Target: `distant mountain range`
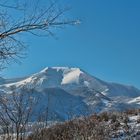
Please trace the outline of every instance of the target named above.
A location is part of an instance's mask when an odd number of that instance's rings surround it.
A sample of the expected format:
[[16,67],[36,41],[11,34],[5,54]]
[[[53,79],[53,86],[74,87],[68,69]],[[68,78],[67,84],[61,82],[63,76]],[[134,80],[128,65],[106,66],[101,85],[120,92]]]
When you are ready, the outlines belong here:
[[41,71],[30,76],[25,78],[9,79],[0,78],[0,86],[1,94],[8,94],[13,87],[20,90],[24,87],[26,87],[27,91],[24,90],[23,92],[33,93],[35,98],[39,99],[39,102],[36,111],[37,112],[43,113],[44,109],[48,106],[48,114],[50,120],[66,120],[76,116],[84,115],[88,115],[94,112],[98,113],[106,111],[110,111],[114,110],[121,111],[125,110],[125,109],[140,108],[140,90],[132,86],[128,86],[115,83],[106,82],[99,79],[93,76],[78,68],[60,67],[47,67]]

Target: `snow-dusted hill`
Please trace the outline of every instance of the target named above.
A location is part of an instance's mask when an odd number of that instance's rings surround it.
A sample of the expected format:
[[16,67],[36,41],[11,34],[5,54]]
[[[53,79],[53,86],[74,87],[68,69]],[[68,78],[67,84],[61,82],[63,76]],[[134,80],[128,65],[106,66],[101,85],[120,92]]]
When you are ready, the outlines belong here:
[[49,110],[50,114],[49,118],[52,119],[55,115],[57,119],[63,120],[67,119],[71,116],[78,116],[82,114],[86,115],[94,112],[98,112],[114,110],[122,110],[130,108],[140,108],[140,103],[139,99],[140,95],[140,90],[132,86],[127,86],[119,84],[113,83],[105,82],[97,78],[90,75],[82,70],[78,68],[60,67],[48,67],[37,73],[25,78],[15,79],[9,79],[9,80],[1,78],[0,81],[0,87],[1,93],[5,93],[5,94],[10,92],[11,88],[15,87],[17,89],[21,90],[26,87],[27,91],[24,90],[24,92],[30,92],[28,93],[34,92],[35,97],[40,99],[37,109],[39,112],[43,111],[46,106],[49,106]]

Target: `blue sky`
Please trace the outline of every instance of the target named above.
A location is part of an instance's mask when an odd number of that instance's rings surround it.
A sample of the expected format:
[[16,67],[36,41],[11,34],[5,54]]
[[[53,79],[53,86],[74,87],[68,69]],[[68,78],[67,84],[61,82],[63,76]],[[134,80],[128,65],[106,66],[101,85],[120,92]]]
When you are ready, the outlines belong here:
[[20,77],[32,74],[39,71],[44,68],[48,66],[62,66],[79,67],[83,69],[89,73],[103,80],[135,85],[136,87],[140,88],[140,27],[140,1],[138,0],[77,0],[61,0],[62,5],[70,5],[72,8],[66,16],[66,18],[74,19],[75,18],[81,19],[82,23],[77,26],[67,27],[61,30],[55,30],[56,38],[51,37],[45,38],[40,38],[32,36],[24,36],[26,40],[29,47],[28,52],[27,58],[22,60],[22,64],[13,64],[3,71],[2,76],[7,77]]

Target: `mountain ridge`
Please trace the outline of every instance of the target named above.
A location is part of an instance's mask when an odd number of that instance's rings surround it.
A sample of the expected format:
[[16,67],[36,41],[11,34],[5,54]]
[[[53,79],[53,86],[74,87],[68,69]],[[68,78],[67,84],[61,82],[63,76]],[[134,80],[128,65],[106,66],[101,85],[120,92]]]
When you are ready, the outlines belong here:
[[34,93],[33,93],[36,98],[41,98],[40,104],[38,108],[42,108],[47,105],[48,95],[52,98],[53,101],[50,110],[51,114],[55,114],[61,118],[62,121],[68,118],[67,114],[73,110],[73,114],[77,116],[82,115],[83,113],[88,114],[95,112],[99,113],[105,111],[119,110],[119,111],[131,108],[140,108],[140,99],[139,101],[140,94],[140,90],[132,86],[128,86],[116,83],[106,82],[95,77],[87,73],[80,68],[62,67],[46,67],[46,68],[37,73],[34,74],[25,78],[21,79],[14,80],[9,83],[0,84],[0,90],[6,94],[10,92],[13,87],[17,90],[22,90],[25,86],[30,95],[32,89],[34,89]]

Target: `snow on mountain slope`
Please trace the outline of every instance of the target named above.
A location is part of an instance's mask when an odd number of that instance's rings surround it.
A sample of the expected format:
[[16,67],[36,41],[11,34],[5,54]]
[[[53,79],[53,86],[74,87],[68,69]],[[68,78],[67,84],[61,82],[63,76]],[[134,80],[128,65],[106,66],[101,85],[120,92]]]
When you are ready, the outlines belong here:
[[130,104],[135,103],[140,105],[140,96],[138,97],[137,97],[133,99],[128,102]]
[[[132,101],[136,98],[140,96],[140,90],[135,88],[136,87],[122,85],[120,84],[105,82],[97,78],[90,75],[84,71],[78,68],[60,67],[47,67],[41,71],[32,75],[28,77],[14,80],[9,80],[9,82],[0,82],[0,90],[6,93],[10,92],[12,86],[14,88],[22,90],[23,87],[27,87],[28,91],[34,89],[34,94],[38,98],[39,95],[42,101],[40,103],[40,108],[44,108],[42,106],[47,104],[47,97],[49,93],[50,94],[52,99],[53,99],[53,103],[57,106],[51,105],[51,111],[55,114],[56,114],[62,119],[66,119],[66,111],[69,112],[71,111],[71,108],[73,108],[73,113],[76,115],[83,114],[83,112],[89,113],[115,110],[122,110],[130,108],[140,108],[140,105]],[[57,102],[59,98],[60,100],[61,98],[61,104]],[[63,106],[67,106],[66,107],[63,111],[62,108]]]
[[81,69],[71,69],[71,70],[69,73],[68,71],[64,73],[64,74],[61,84],[63,85],[67,84],[74,83],[78,84],[79,82],[79,80],[80,74],[84,73],[83,72],[79,70]]
[[37,87],[41,86],[41,88],[45,87],[58,87],[62,86],[64,87],[68,85],[69,86],[75,85],[76,87],[79,86],[94,87],[102,89],[105,89],[104,85],[103,85],[97,80],[91,76],[87,74],[78,68],[73,68],[63,67],[61,68],[54,67],[50,68],[46,68],[38,73],[34,74],[31,76],[23,80],[20,80],[13,83],[5,84],[6,87],[14,85],[18,87],[18,86],[27,85],[32,87],[34,85],[39,86]]
[[47,88],[40,92],[35,90],[34,93],[34,97],[38,99],[39,99],[39,104],[37,104],[37,108],[36,113],[39,114],[43,114],[43,111],[46,111],[46,107],[48,107],[48,119],[51,120],[68,120],[71,114],[71,118],[73,114],[73,116],[80,116],[82,113],[83,111],[84,115],[89,114],[88,110],[88,106],[84,101],[83,103],[83,98],[79,96],[74,97],[76,96],[70,94],[64,90],[59,88]]

